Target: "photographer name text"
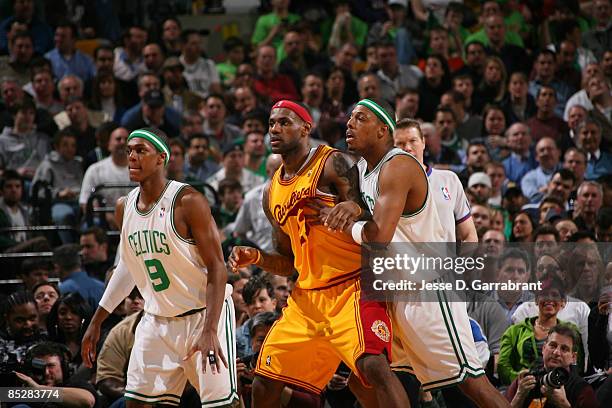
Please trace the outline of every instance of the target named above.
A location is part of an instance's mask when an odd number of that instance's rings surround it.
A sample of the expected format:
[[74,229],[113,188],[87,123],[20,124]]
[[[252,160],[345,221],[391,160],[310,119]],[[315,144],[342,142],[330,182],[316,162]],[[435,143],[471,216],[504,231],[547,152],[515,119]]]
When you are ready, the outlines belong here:
[[374,290],[379,291],[456,291],[473,290],[485,292],[492,291],[531,291],[536,292],[542,290],[542,282],[519,283],[511,281],[499,282],[484,282],[480,280],[467,281],[463,280],[457,280],[453,282],[429,281],[422,280],[419,282],[402,279],[397,281],[386,281],[379,279],[372,282]]

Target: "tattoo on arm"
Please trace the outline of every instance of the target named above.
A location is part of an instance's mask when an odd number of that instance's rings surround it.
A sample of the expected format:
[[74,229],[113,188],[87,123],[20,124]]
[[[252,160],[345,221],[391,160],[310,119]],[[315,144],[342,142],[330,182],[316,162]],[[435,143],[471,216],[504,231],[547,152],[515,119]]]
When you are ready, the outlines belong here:
[[361,197],[359,185],[359,171],[356,163],[352,163],[348,157],[341,153],[336,153],[332,155],[332,161],[335,172],[340,182],[345,184],[348,187],[346,195],[346,199],[356,203],[363,209],[360,219],[364,220],[367,219],[371,219],[371,217],[366,206]]

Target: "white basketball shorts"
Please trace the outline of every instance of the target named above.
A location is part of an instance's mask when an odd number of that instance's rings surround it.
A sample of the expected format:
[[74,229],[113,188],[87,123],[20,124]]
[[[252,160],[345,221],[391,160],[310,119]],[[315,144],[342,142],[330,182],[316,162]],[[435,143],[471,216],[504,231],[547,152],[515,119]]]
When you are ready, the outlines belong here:
[[461,383],[469,376],[476,377],[485,374],[474,342],[465,302],[447,302],[444,292],[439,291],[439,301],[432,301],[431,296],[425,301],[395,302],[390,306],[393,326],[392,363],[392,370],[410,372],[416,376],[426,391]]
[[144,403],[178,405],[187,380],[191,383],[199,394],[203,407],[215,407],[227,405],[238,399],[237,390],[234,305],[226,289],[226,296],[222,308],[217,333],[222,350],[228,364],[228,368],[220,363],[220,373],[213,374],[208,363],[204,374],[202,367],[202,353],[198,352],[186,361],[182,361],[198,338],[203,328],[206,310],[183,317],[166,318],[145,313],[137,327],[135,334],[135,340],[128,367],[125,397]]

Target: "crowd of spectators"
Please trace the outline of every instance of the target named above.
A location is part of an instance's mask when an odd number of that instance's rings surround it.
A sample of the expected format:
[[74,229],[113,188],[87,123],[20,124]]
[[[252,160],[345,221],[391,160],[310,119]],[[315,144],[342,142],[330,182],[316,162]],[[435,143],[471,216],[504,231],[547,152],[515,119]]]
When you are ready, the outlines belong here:
[[[144,303],[136,289],[105,323],[96,370],[89,371],[80,364],[80,341],[114,266],[118,230],[111,212],[117,199],[131,190],[125,141],[132,130],[149,126],[160,128],[171,137],[167,178],[191,184],[207,196],[228,257],[233,246],[247,243],[267,251],[273,248],[271,229],[260,202],[264,184],[281,165],[280,156],[271,154],[267,132],[269,108],[280,99],[300,101],[313,115],[312,147],[324,144],[346,151],[344,135],[352,107],[362,98],[382,100],[394,107],[396,119],[419,119],[426,142],[425,166],[455,171],[465,190],[480,242],[496,253],[493,280],[546,281],[542,292],[475,293],[467,304],[478,344],[484,344],[487,374],[516,407],[529,405],[535,368],[571,367],[571,382],[561,391],[549,392],[547,406],[595,407],[612,405],[612,208],[612,10],[611,0],[479,1],[380,0],[263,1],[252,30],[225,38],[221,55],[207,54],[205,32],[183,27],[180,18],[149,15],[151,25],[139,25],[137,16],[113,12],[117,2],[53,1],[16,0],[0,2],[0,230],[0,251],[10,254],[41,253],[41,257],[14,258],[0,267],[3,281],[18,278],[18,288],[6,282],[0,326],[0,377],[41,357],[48,367],[43,378],[21,372],[19,380],[30,387],[39,384],[65,387],[67,404],[93,407],[124,404],[125,369]],[[227,274],[236,311],[238,369],[242,402],[249,407],[253,363],[265,335],[286,304],[294,280],[244,268],[238,275]],[[283,393],[285,406],[352,406],[355,400],[348,390],[346,367],[340,367],[322,397],[287,388]],[[449,391],[419,394],[423,406],[474,406]],[[56,225],[58,230],[43,234],[27,230],[40,225]],[[193,403],[193,390],[185,389],[184,401]]]

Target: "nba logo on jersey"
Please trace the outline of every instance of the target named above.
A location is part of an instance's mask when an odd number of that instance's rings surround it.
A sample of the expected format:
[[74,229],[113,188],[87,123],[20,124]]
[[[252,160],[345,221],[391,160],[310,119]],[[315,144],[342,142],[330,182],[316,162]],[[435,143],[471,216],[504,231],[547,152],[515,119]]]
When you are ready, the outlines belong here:
[[271,357],[269,354],[266,358],[266,366],[270,366],[271,364]]
[[448,201],[451,199],[450,194],[447,187],[446,186],[442,186],[444,187],[441,187],[441,191],[445,200]]
[[163,217],[165,214],[165,207],[161,207],[159,214],[159,217],[162,218],[163,218]]

